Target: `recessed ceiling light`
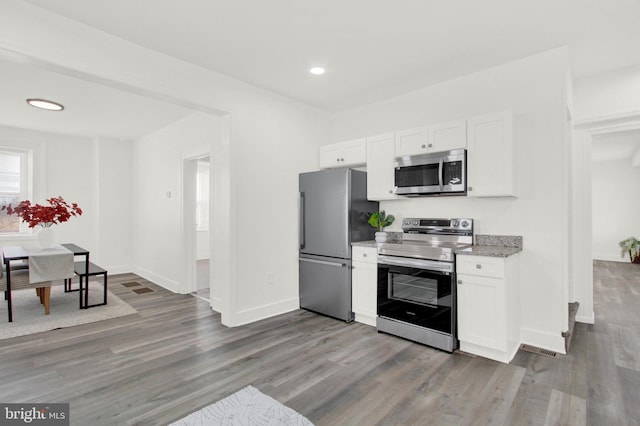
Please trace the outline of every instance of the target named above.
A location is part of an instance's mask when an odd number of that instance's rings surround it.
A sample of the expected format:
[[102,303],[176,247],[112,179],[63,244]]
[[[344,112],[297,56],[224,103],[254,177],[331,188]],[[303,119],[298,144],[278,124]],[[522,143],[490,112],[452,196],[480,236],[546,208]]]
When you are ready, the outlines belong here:
[[62,111],[64,108],[64,106],[58,103],[51,101],[40,99],[31,98],[26,100],[27,103],[32,106],[38,108],[53,111]]
[[313,67],[310,69],[310,73],[316,75],[321,75],[325,73],[325,69],[322,67]]

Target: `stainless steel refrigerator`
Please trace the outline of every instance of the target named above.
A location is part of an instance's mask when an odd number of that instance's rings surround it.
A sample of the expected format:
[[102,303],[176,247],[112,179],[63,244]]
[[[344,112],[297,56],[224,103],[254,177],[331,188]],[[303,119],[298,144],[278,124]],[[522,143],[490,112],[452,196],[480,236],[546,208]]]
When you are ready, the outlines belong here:
[[346,321],[353,321],[351,290],[351,243],[357,241],[374,240],[375,229],[367,223],[369,214],[378,210],[378,202],[367,201],[366,191],[366,173],[346,168],[339,168],[299,174],[299,285],[300,307],[312,311]]

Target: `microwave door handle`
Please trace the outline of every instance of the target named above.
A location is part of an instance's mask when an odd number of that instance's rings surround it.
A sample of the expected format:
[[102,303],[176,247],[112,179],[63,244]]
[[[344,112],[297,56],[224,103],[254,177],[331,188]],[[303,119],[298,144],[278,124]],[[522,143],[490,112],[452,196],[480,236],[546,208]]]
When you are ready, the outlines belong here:
[[438,175],[440,191],[443,191],[443,177],[444,169],[443,165],[444,161],[442,158],[439,160],[439,164]]

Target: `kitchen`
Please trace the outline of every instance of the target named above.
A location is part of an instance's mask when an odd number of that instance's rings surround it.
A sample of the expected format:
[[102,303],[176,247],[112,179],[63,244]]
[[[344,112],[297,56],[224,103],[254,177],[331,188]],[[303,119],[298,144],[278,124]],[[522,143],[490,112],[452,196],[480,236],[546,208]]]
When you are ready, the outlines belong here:
[[[473,218],[475,235],[521,236],[524,244],[517,268],[506,268],[518,284],[516,294],[509,294],[509,318],[517,316],[519,325],[515,331],[511,322],[508,333],[515,335],[506,354],[493,354],[494,358],[507,362],[520,342],[564,354],[563,332],[568,330],[567,308],[569,301],[569,279],[567,243],[568,210],[567,191],[569,155],[567,111],[570,107],[568,92],[568,71],[562,66],[565,49],[557,49],[382,102],[337,115],[334,121],[334,143],[319,149],[320,166],[328,166],[333,154],[339,151],[340,166],[365,167],[368,172],[368,198],[380,201],[379,208],[398,218],[388,231],[402,233],[403,218]],[[392,193],[393,164],[398,149],[414,154],[424,143],[412,143],[425,128],[434,138],[424,137],[427,145],[438,137],[450,144],[457,134],[465,136],[456,146],[444,145],[448,148],[466,147],[468,154],[469,191],[465,196],[427,197],[402,197]],[[486,151],[478,149],[476,138],[482,138],[485,123],[503,122],[512,138],[506,138]],[[487,183],[508,183],[507,187],[490,186],[487,190],[476,184],[478,177],[486,176]],[[589,309],[588,303],[581,303],[581,309]],[[480,169],[488,164],[492,167]]]

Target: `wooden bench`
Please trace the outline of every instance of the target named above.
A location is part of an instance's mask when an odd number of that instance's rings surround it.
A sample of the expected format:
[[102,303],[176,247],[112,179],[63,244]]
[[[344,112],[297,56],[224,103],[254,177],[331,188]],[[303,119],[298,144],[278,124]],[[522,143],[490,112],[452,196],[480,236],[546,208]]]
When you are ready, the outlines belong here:
[[[106,305],[107,303],[107,278],[108,272],[104,269],[93,263],[89,262],[89,269],[87,272],[87,262],[83,261],[74,262],[74,272],[79,278],[79,301],[80,309],[87,309],[92,307]],[[89,289],[89,278],[93,276],[98,276],[103,275],[103,302],[95,304],[89,305],[88,301]]]

